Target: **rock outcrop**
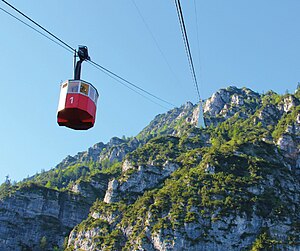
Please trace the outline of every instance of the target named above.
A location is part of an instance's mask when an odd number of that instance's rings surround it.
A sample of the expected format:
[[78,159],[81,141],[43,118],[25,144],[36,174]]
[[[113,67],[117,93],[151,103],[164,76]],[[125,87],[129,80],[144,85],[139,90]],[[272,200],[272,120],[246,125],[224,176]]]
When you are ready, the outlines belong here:
[[260,101],[261,97],[260,95],[247,88],[240,89],[233,86],[231,86],[225,89],[222,89],[213,94],[211,98],[206,101],[204,107],[204,112],[207,126],[211,125],[211,124],[215,126],[229,118],[230,118],[237,114],[241,117],[246,118],[253,114],[260,105]]
[[[71,230],[75,226],[87,217],[91,203],[86,201],[86,199],[80,195],[68,192],[61,192],[34,185],[21,188],[9,196],[0,200],[0,250],[7,251],[36,250],[36,251],[45,250],[53,250],[53,248],[62,246],[65,237]],[[46,241],[46,245],[42,248],[40,244],[43,237]]]
[[141,144],[136,138],[126,139],[121,139],[114,136],[107,144],[101,143],[103,142],[98,143],[91,147],[86,151],[80,152],[74,156],[68,156],[60,163],[55,167],[64,169],[71,165],[73,165],[77,163],[92,162],[100,163],[106,159],[112,162],[118,161],[122,161],[126,154],[133,151]]
[[[114,179],[110,181],[108,187],[104,200],[104,202],[108,203],[117,202],[121,200],[134,201],[147,190],[153,189],[169,176],[175,171],[179,168],[179,164],[167,162],[161,166],[147,165],[141,165],[136,168],[129,164],[127,159],[123,164],[123,174],[119,180]],[[130,175],[127,173],[130,172]]]

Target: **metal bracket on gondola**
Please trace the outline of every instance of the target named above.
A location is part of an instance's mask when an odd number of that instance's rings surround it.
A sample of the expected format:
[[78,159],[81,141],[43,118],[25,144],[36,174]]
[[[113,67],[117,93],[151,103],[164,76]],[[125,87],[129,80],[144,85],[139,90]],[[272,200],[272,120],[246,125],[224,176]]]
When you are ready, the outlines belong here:
[[78,51],[75,51],[75,55],[74,56],[76,62],[76,57],[79,57],[79,59],[76,63],[75,69],[74,72],[74,79],[76,80],[80,80],[81,72],[81,66],[82,62],[86,60],[90,60],[90,58],[88,54],[88,48],[85,46],[79,46]]

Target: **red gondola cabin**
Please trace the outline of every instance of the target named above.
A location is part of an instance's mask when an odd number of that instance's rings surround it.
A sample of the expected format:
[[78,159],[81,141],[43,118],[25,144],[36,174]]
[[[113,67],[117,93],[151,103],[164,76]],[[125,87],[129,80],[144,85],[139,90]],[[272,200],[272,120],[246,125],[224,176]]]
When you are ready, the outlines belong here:
[[60,126],[65,126],[77,130],[86,130],[92,127],[95,123],[96,111],[97,100],[99,95],[95,87],[91,84],[82,80],[68,80],[61,85],[60,95],[57,118],[57,121]]
[[74,80],[68,80],[64,82],[61,86],[57,117],[57,121],[60,126],[65,126],[77,130],[86,130],[92,127],[95,123],[96,111],[97,100],[99,95],[95,87],[91,84],[87,82],[80,79],[81,71],[81,64],[86,60],[90,60],[88,53],[88,48],[85,46],[80,46],[76,52],[75,50],[75,57],[79,57],[74,72]]

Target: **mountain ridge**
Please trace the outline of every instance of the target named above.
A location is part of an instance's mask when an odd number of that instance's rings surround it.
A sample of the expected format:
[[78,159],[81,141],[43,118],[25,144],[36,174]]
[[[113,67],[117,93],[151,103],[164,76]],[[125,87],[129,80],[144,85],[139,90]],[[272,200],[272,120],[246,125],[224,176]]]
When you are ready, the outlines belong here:
[[[101,142],[96,144],[88,150],[66,158],[53,169],[37,175],[14,186],[4,183],[1,187],[0,210],[10,217],[0,217],[4,227],[0,231],[0,246],[2,250],[21,250],[23,246],[31,250],[41,250],[41,239],[46,240],[44,250],[61,249],[68,229],[73,228],[65,244],[66,250],[222,250],[260,250],[259,247],[292,250],[300,247],[299,235],[300,227],[298,211],[300,203],[299,193],[300,157],[299,153],[300,133],[300,93],[298,88],[294,94],[279,95],[271,91],[264,94],[259,94],[249,89],[230,86],[215,93],[204,103],[204,117],[207,125],[206,129],[196,128],[199,107],[189,102],[179,108],[175,108],[164,114],[157,115],[136,137],[119,139],[115,137],[105,144]],[[55,194],[65,193],[73,199],[76,195],[86,210],[78,214],[74,212],[76,223],[63,222],[58,213],[51,216],[65,231],[58,230],[47,239],[47,229],[54,225],[48,225],[47,218],[33,221],[39,215],[47,215],[45,209],[50,204],[46,193]],[[19,229],[24,228],[24,221],[45,227],[44,231],[36,232],[34,240],[29,241],[20,239],[17,245],[9,236],[14,235],[19,236],[18,225],[14,228],[9,227],[12,221],[9,214],[18,211]],[[23,191],[37,192],[40,196],[38,205],[42,205],[36,215],[25,215],[29,205],[36,205],[31,195],[24,195]],[[24,210],[18,209],[18,200],[30,201],[23,204]],[[64,211],[64,206],[55,204],[59,211]],[[25,196],[20,199],[16,199],[19,192]],[[4,249],[9,246],[15,249]]]

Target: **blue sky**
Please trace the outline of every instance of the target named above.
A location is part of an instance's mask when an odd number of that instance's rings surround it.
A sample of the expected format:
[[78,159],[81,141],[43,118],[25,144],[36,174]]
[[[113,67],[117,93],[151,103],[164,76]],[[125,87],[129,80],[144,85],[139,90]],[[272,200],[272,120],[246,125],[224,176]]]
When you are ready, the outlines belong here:
[[[100,93],[95,127],[87,131],[75,131],[56,125],[56,113],[60,83],[73,75],[73,55],[0,11],[0,36],[1,56],[0,65],[2,94],[0,99],[1,111],[1,121],[0,128],[1,138],[0,181],[4,181],[7,174],[14,180],[19,180],[42,170],[48,170],[53,167],[65,157],[86,149],[99,141],[107,142],[113,136],[134,136],[146,126],[158,114],[168,110],[152,103],[116,82],[88,64],[83,65],[82,78],[94,84]],[[10,0],[11,3],[72,46],[84,45],[88,46],[91,59],[147,90],[179,106],[188,101],[197,102],[197,97],[189,70],[178,23],[174,0],[134,0],[151,30],[164,56],[160,52],[138,13],[132,0],[93,1],[55,0],[48,1],[30,0],[24,1]],[[206,98],[219,89],[232,85],[240,87],[246,86],[260,93],[271,89],[279,93],[292,92],[298,84],[300,69],[299,59],[300,53],[299,16],[300,0],[254,0],[250,1],[230,0],[191,1],[181,0],[200,87],[201,97]],[[198,50],[195,1],[197,5],[198,33],[200,53]],[[16,14],[1,1],[0,7]]]

